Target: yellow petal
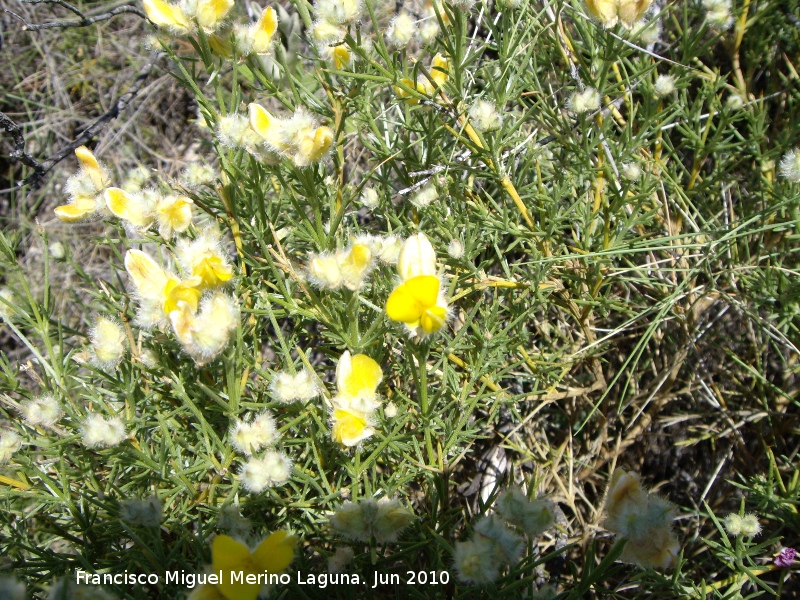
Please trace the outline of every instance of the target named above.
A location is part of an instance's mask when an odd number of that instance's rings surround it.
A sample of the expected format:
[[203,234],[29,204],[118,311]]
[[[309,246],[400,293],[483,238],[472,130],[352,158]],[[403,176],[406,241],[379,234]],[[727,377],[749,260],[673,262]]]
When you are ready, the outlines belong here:
[[297,541],[297,537],[288,533],[287,531],[278,531],[265,538],[253,552],[253,562],[255,567],[258,572],[265,571],[272,573],[281,573],[287,568],[294,558],[294,552]]
[[332,48],[332,56],[335,69],[342,69],[350,64],[351,58],[350,52],[347,46],[342,44]]
[[264,139],[268,139],[270,133],[270,129],[273,119],[269,112],[260,105],[252,102],[248,107],[249,115],[249,121],[251,129]]
[[440,87],[445,84],[449,77],[449,69],[450,71],[449,60],[443,55],[439,53],[432,58],[431,67],[431,72],[430,70],[431,77]]
[[226,535],[216,536],[212,545],[212,564],[214,572],[222,571],[222,580],[217,587],[228,600],[255,600],[259,593],[261,586],[257,584],[237,583],[232,583],[230,573],[234,571],[243,571],[243,575],[254,572],[253,561],[249,549],[243,544]]
[[104,194],[106,204],[111,213],[120,218],[127,221],[137,227],[147,227],[152,223],[153,217],[152,213],[146,209],[141,196],[129,194],[123,190],[118,188],[108,188]]
[[372,258],[372,253],[368,246],[364,244],[354,244],[349,254],[348,259],[351,264],[356,268],[361,270],[365,269],[370,265]]
[[54,211],[57,217],[64,222],[77,222],[87,218],[94,214],[97,209],[97,201],[92,197],[79,196],[74,198],[71,203],[57,207]]
[[332,436],[334,440],[348,447],[354,446],[374,432],[368,425],[368,421],[362,416],[354,412],[344,409],[338,408],[333,411],[333,417]]
[[156,215],[159,225],[159,232],[163,237],[168,238],[172,236],[173,232],[183,232],[191,225],[192,219],[192,200],[187,197],[181,196],[175,197],[169,196],[159,201],[156,207]]
[[256,31],[255,38],[256,44],[262,43],[263,38],[266,38],[266,42],[268,43],[272,41],[272,37],[278,29],[278,13],[275,12],[275,9],[269,6],[262,12],[256,23]]
[[410,324],[418,322],[428,310],[436,306],[440,284],[438,277],[424,275],[412,278],[397,287],[392,293],[387,301],[386,311],[390,319]]
[[85,146],[81,146],[75,150],[76,156],[84,169],[91,170],[102,170],[94,154]]
[[446,322],[447,312],[445,308],[438,306],[434,306],[425,312],[420,319],[420,325],[427,334],[429,334],[439,330],[444,324]]
[[82,169],[88,173],[94,185],[98,191],[104,187],[106,183],[101,166],[92,152],[86,146],[81,146],[74,151],[81,165]]
[[357,396],[365,392],[374,393],[381,381],[383,376],[382,370],[377,362],[368,356],[361,354],[357,354],[351,358],[350,369],[341,383],[340,392],[353,396]]
[[185,302],[190,308],[192,312],[196,312],[202,292],[198,288],[201,279],[192,277],[191,279],[182,282],[172,278],[168,279],[163,289],[163,307],[164,313],[168,315],[173,311],[178,309],[179,302]]
[[619,0],[618,5],[618,15],[622,23],[630,27],[640,20],[651,4],[651,0]]
[[[419,99],[414,96],[409,92],[399,86],[394,86],[394,90],[397,96],[402,99],[408,104],[413,105],[418,105]],[[403,78],[399,81],[401,83],[409,88],[417,90],[419,89],[417,83],[408,78]]]
[[401,284],[391,293],[387,301],[386,310],[388,317],[393,320],[405,323],[416,323],[425,311],[425,307],[420,304],[405,284]]
[[198,3],[196,17],[198,24],[205,29],[212,30],[218,26],[221,20],[225,18],[233,6],[235,0],[200,0]]
[[591,15],[598,19],[607,27],[613,26],[617,21],[617,0],[586,0],[586,6]]
[[191,25],[190,21],[179,7],[168,3],[162,0],[144,0],[144,8],[148,19],[158,26],[167,27],[171,27],[184,30],[190,29]]
[[159,301],[163,300],[163,294],[169,278],[165,271],[150,257],[146,254],[138,250],[130,250],[126,253],[125,260],[125,266],[128,273],[133,281],[139,295],[148,300]]
[[407,280],[404,284],[410,292],[426,309],[435,306],[439,294],[440,282],[437,277],[426,275],[422,275]]
[[216,256],[210,256],[199,261],[192,269],[192,275],[201,278],[201,287],[210,288],[216,287],[230,280],[233,275],[233,270],[230,265],[226,265],[220,257]]

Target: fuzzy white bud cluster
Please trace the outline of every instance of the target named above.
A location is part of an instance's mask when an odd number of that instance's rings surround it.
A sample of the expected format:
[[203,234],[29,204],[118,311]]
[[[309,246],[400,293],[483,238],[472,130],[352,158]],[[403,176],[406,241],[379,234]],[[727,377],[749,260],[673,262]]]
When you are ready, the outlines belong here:
[[582,91],[574,93],[570,98],[568,104],[569,109],[575,114],[579,114],[596,111],[600,108],[601,98],[599,92],[594,88],[589,87]]
[[134,526],[149,527],[151,528],[159,526],[162,520],[163,505],[157,496],[153,495],[145,499],[130,499],[122,502],[120,508],[120,517],[124,523]]
[[125,426],[121,419],[117,417],[113,417],[106,419],[99,414],[93,413],[87,417],[83,424],[81,431],[83,444],[90,448],[100,448],[117,446],[127,438]]
[[286,404],[298,401],[304,401],[309,400],[319,395],[321,391],[317,376],[312,372],[307,369],[302,369],[295,374],[285,371],[278,372],[273,378],[269,388],[272,396],[277,400]]
[[495,103],[487,100],[478,99],[470,108],[468,112],[470,122],[475,129],[482,132],[490,132],[500,129],[502,122],[502,118],[497,109]]
[[330,518],[331,528],[344,537],[357,541],[370,542],[373,537],[379,543],[383,543],[395,541],[400,532],[411,524],[416,518],[412,510],[403,504],[398,499],[385,497],[378,500],[371,498],[363,498],[356,502],[346,502],[338,508]]
[[34,426],[38,426],[51,427],[57,423],[63,414],[63,410],[56,398],[48,394],[31,400],[21,407],[21,413],[28,423]]
[[101,316],[97,321],[90,334],[91,347],[95,364],[106,371],[114,370],[124,355],[126,350],[126,339],[124,331],[120,325],[115,321]]
[[274,445],[279,438],[276,421],[269,412],[265,411],[252,418],[238,419],[230,430],[231,443],[237,451],[247,456],[251,456],[264,448]]
[[646,568],[654,568],[665,569],[673,566],[680,550],[678,539],[672,529],[672,525],[676,512],[675,507],[668,501],[656,495],[647,493],[641,486],[639,474],[618,470],[613,475],[606,505],[606,516],[605,527],[628,540],[621,556],[621,560]]
[[22,446],[22,439],[17,433],[8,430],[0,431],[0,465],[6,464],[11,458]]
[[780,163],[780,171],[781,175],[790,181],[796,183],[800,183],[800,148],[795,148],[784,155]]
[[754,537],[760,534],[761,530],[761,526],[757,516],[753,514],[740,515],[733,513],[727,516],[724,521],[725,528],[729,535],[735,537],[739,536],[746,537]]
[[243,466],[239,475],[243,486],[251,493],[259,493],[268,488],[287,481],[291,475],[292,464],[288,457],[277,451],[272,450],[267,452],[260,458],[250,458]]

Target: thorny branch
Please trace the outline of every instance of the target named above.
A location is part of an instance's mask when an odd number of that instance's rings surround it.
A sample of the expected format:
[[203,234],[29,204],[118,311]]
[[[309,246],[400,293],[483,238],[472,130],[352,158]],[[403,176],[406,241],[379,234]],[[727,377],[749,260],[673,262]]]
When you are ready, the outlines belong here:
[[[31,24],[24,21],[23,30],[30,31],[34,31],[58,28],[64,28],[83,27],[111,19],[116,15],[128,13],[134,14],[146,20],[146,14],[140,9],[134,6],[127,4],[121,4],[98,14],[93,14],[95,11],[84,13],[74,6],[63,0],[18,0],[21,2],[29,4],[56,4],[61,6],[72,12],[80,18],[73,20],[64,20],[38,24]],[[107,6],[102,9],[108,9]]]
[[77,138],[62,148],[56,153],[42,162],[38,162],[25,151],[25,140],[19,127],[6,115],[0,112],[0,125],[12,137],[14,149],[9,156],[34,169],[33,173],[25,179],[18,183],[19,186],[30,185],[38,188],[43,177],[59,162],[73,153],[75,149],[87,143],[124,110],[136,96],[143,87],[150,75],[158,59],[145,65],[136,77],[129,89],[116,100],[111,108],[83,130]]

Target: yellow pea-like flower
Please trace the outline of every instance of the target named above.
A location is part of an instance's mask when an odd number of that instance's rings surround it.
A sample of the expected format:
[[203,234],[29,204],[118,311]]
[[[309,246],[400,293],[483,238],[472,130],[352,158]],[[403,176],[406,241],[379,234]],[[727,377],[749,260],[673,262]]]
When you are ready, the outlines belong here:
[[366,395],[373,397],[383,377],[382,369],[379,364],[369,356],[362,354],[350,355],[349,351],[345,351],[337,364],[336,379],[337,389],[340,395],[354,398]]
[[68,204],[57,207],[54,211],[57,217],[64,222],[78,222],[93,216],[99,211],[102,205],[101,195],[109,183],[107,174],[94,155],[87,147],[82,146],[74,150],[80,165],[80,171],[68,179],[65,187],[70,196],[70,200]]
[[347,250],[336,255],[339,272],[342,278],[342,282],[347,288],[355,291],[361,287],[365,277],[372,265],[373,259],[373,255],[369,247],[364,244],[355,243]]
[[222,258],[218,256],[212,255],[202,259],[196,264],[192,270],[192,275],[200,278],[202,287],[207,288],[211,288],[216,287],[230,280],[233,274],[233,270],[231,266],[226,264]]
[[430,73],[433,80],[441,87],[446,83],[449,77],[450,66],[450,62],[447,57],[438,52],[432,59]]
[[222,572],[222,579],[217,588],[227,600],[255,600],[264,584],[232,581],[231,572],[242,572],[244,581],[250,575],[278,574],[284,571],[293,560],[297,537],[285,531],[278,531],[268,536],[251,552],[247,546],[226,535],[217,535],[212,545],[212,564],[214,572]]
[[350,65],[352,57],[349,49],[346,44],[341,44],[332,48],[331,54],[334,65],[335,68],[340,70],[349,65]]
[[192,207],[193,203],[190,198],[183,196],[167,196],[158,201],[155,208],[155,214],[159,229],[159,233],[163,238],[168,239],[172,237],[175,233],[180,233],[188,229],[192,222]]
[[426,335],[439,330],[447,320],[447,306],[439,299],[440,281],[436,276],[417,276],[399,285],[392,293],[387,301],[386,310],[390,319],[404,323],[414,329],[420,326]]
[[[394,90],[396,95],[410,105],[416,105],[419,103],[419,99],[406,90],[398,86],[394,86]],[[403,78],[399,80],[401,83],[409,88],[414,89],[423,94],[427,93],[424,85],[423,85],[408,78]]]
[[630,27],[635,23],[640,20],[649,7],[652,0],[585,0],[587,8],[590,14],[597,19],[606,27],[613,27],[617,22],[621,21],[625,26]]
[[332,438],[337,442],[342,444],[347,447],[355,446],[365,439],[369,437],[374,433],[374,429],[370,425],[369,418],[365,413],[353,409],[341,408],[334,408],[332,418]]
[[269,52],[273,41],[274,36],[277,30],[278,22],[277,14],[274,8],[266,7],[251,31],[252,39],[252,44],[251,51],[256,54],[264,54]]
[[145,229],[151,225],[155,217],[151,208],[147,204],[142,196],[138,194],[131,194],[119,188],[112,187],[107,189],[104,194],[105,201],[110,212],[121,219],[140,229]]
[[147,18],[157,26],[170,28],[180,33],[184,33],[192,29],[192,24],[190,19],[178,5],[169,4],[163,0],[144,0],[144,7]]
[[125,267],[131,278],[138,294],[146,302],[160,306],[164,312],[165,316],[178,308],[178,303],[182,301],[186,303],[194,313],[197,309],[201,293],[199,289],[200,279],[195,277],[182,281],[168,273],[163,269],[148,255],[138,250],[129,250],[125,257]]
[[315,129],[309,129],[300,133],[299,140],[298,149],[294,157],[295,164],[299,167],[303,167],[308,166],[322,159],[331,147],[333,140],[333,130],[327,126],[322,126]]
[[57,217],[62,221],[70,223],[79,222],[93,215],[97,212],[97,200],[93,197],[79,196],[72,199],[72,201],[68,204],[56,207],[54,211]]
[[194,313],[197,309],[201,295],[201,291],[198,287],[200,282],[197,278],[193,278],[183,281],[173,278],[169,278],[163,291],[163,310],[166,315],[177,309],[180,302],[185,302]]
[[234,0],[199,0],[197,4],[195,15],[198,25],[207,31],[211,31],[215,30],[230,11],[234,4]]
[[448,311],[447,301],[442,289],[442,281],[437,274],[436,257],[432,244],[424,233],[420,232],[405,240],[398,255],[397,268],[401,282],[388,298],[386,308],[387,315],[390,319],[404,323],[413,335],[420,336],[428,335],[441,329],[447,321]]

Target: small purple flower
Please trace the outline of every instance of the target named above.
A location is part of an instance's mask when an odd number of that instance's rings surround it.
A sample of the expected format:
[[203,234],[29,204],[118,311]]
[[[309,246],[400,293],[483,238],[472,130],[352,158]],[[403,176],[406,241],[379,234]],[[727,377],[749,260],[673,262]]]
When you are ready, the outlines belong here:
[[784,568],[792,566],[794,562],[797,553],[795,549],[790,547],[787,547],[782,549],[775,559],[774,562],[776,566]]

